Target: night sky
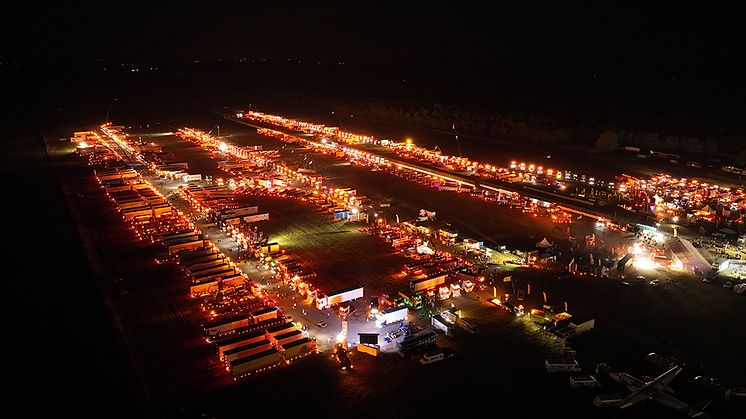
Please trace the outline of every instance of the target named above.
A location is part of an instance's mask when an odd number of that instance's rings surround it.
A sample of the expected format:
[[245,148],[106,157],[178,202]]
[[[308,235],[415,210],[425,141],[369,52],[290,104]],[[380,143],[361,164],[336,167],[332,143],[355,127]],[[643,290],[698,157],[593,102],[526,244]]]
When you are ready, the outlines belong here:
[[304,2],[297,4],[279,2],[241,2],[237,4],[170,2],[166,5],[142,1],[89,4],[70,2],[48,4],[23,4],[19,15],[4,14],[3,57],[18,59],[38,59],[171,60],[203,60],[251,58],[289,59],[375,63],[382,60],[400,62],[450,62],[469,61],[499,64],[523,63],[586,67],[600,72],[607,67],[646,68],[675,73],[710,72],[714,67],[728,74],[729,66],[743,66],[746,37],[744,6],[697,2],[696,7],[681,3],[628,5],[624,2],[592,2],[574,6],[561,2],[550,5],[497,6],[496,10],[482,9],[476,6],[427,4],[403,8],[397,5],[377,6],[347,2],[321,7]]
[[[111,3],[77,4],[62,1],[51,4],[22,3],[20,12],[4,14],[0,54],[1,70],[11,62],[41,64],[38,75],[28,77],[31,81],[40,79],[47,63],[90,63],[111,68],[122,63],[164,64],[215,61],[234,61],[357,66],[334,79],[329,70],[319,70],[320,77],[301,79],[292,71],[276,77],[310,87],[330,82],[342,87],[347,78],[348,89],[362,96],[377,93],[408,99],[463,104],[494,103],[496,98],[506,100],[506,109],[538,113],[570,109],[600,109],[607,114],[673,115],[683,122],[698,117],[721,120],[714,125],[718,130],[739,124],[746,86],[746,12],[743,5],[670,2],[666,4],[606,2],[536,4],[498,5],[494,10],[457,2],[447,6],[433,2],[407,6],[352,2],[325,3],[324,8],[305,2],[217,2],[152,4],[143,0]],[[70,83],[65,81],[44,86],[43,91]]]

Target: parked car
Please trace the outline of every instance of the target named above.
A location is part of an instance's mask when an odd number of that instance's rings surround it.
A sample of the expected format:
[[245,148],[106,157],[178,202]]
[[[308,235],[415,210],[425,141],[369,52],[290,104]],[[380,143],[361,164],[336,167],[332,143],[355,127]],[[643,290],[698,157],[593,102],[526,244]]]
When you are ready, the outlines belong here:
[[657,280],[653,280],[649,282],[650,286],[654,287],[659,286],[660,283],[659,280],[655,279]]
[[320,321],[315,325],[321,328],[325,328],[327,327],[327,323],[324,321]]

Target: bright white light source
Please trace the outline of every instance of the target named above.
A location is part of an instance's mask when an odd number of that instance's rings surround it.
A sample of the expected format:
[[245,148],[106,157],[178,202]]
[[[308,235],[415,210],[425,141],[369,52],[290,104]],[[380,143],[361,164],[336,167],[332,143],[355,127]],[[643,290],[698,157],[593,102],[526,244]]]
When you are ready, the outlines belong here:
[[228,149],[228,145],[224,142],[220,142],[219,146],[219,150],[222,152],[226,152]]
[[358,213],[358,209],[356,208],[352,208],[351,212],[352,214],[356,214]]
[[646,256],[637,256],[634,263],[637,269],[647,270],[654,269],[657,265],[652,259]]
[[672,219],[673,223],[678,223],[679,219],[679,217],[678,216],[674,216]]

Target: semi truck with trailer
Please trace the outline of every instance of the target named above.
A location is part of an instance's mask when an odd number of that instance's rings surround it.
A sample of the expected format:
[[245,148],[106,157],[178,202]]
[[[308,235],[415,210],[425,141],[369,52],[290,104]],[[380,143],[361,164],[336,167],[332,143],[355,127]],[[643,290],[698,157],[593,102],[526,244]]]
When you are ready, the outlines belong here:
[[199,237],[199,233],[195,232],[190,233],[192,234],[183,235],[179,235],[175,237],[166,237],[162,239],[163,244],[166,246],[170,246],[170,245],[182,242],[186,240],[193,239],[198,239]]
[[199,298],[214,294],[218,292],[220,287],[218,280],[212,280],[210,281],[206,281],[198,284],[194,284],[190,286],[190,297],[194,299],[195,298]]
[[169,253],[174,253],[179,252],[185,250],[190,250],[205,247],[205,241],[200,237],[196,237],[194,238],[186,238],[180,241],[174,242],[175,243],[166,244],[166,248]]
[[442,273],[438,273],[424,278],[412,280],[410,282],[410,289],[415,293],[426,290],[433,289],[445,283],[448,274]]
[[226,260],[222,257],[218,257],[211,260],[203,261],[187,267],[184,267],[183,271],[189,276],[194,276],[210,272],[214,268],[224,266],[230,266]]
[[192,283],[195,284],[201,283],[206,281],[227,276],[232,275],[237,271],[233,268],[226,268],[219,271],[209,273],[201,274],[197,276],[192,276]]
[[257,353],[230,362],[228,368],[235,380],[246,377],[253,373],[260,372],[278,365],[283,361],[278,350],[273,347],[262,352]]
[[269,213],[258,213],[256,214],[249,215],[242,217],[242,221],[247,223],[254,222],[265,221],[269,220]]
[[316,342],[308,337],[304,337],[304,338],[292,341],[287,343],[282,346],[282,356],[286,363],[290,363],[295,360],[302,357],[316,353]]
[[297,328],[292,322],[286,322],[288,323],[281,324],[267,328],[266,334],[269,339],[274,339],[274,337],[294,330]]
[[408,308],[405,306],[399,306],[384,310],[378,313],[376,317],[376,326],[381,327],[401,321],[406,321],[408,313]]
[[172,240],[187,237],[192,236],[196,234],[196,231],[192,229],[187,229],[189,230],[186,230],[170,234],[160,235],[159,238],[160,241]]
[[181,265],[188,265],[192,261],[210,255],[219,253],[218,250],[211,247],[204,247],[199,249],[184,251],[177,254],[177,263]]
[[249,326],[250,320],[248,316],[244,314],[238,315],[215,320],[208,321],[202,325],[205,335],[209,337],[214,337],[229,331],[242,327]]
[[276,319],[282,316],[282,313],[280,309],[276,307],[268,307],[253,311],[250,314],[251,324],[256,324],[273,319]]
[[268,328],[279,324],[284,320],[280,319],[272,319],[260,323],[255,325],[242,326],[236,329],[231,330],[215,337],[208,337],[207,339],[208,343],[213,343],[222,341],[224,339],[228,339],[232,337],[236,337],[245,335],[259,331],[264,332]]
[[293,330],[273,337],[273,343],[277,346],[283,346],[288,343],[304,338],[305,334],[300,330]]
[[322,294],[317,300],[317,305],[318,309],[322,309],[331,307],[335,305],[361,298],[364,296],[364,288],[360,286],[355,286],[347,288],[328,294]]
[[230,264],[225,261],[220,260],[211,262],[205,266],[198,268],[192,270],[190,269],[186,271],[187,275],[191,277],[202,277],[207,274],[209,274],[231,268]]
[[250,333],[222,338],[216,341],[216,346],[220,360],[224,358],[226,351],[243,346],[267,340],[264,330],[257,330]]
[[224,351],[222,360],[227,364],[235,360],[247,357],[251,355],[265,351],[273,347],[269,340],[264,339],[264,340],[257,341],[232,348]]
[[229,275],[222,278],[221,283],[221,287],[224,288],[232,287],[236,287],[240,286],[244,284],[246,279],[243,275],[239,273],[234,273],[236,274]]
[[203,256],[195,258],[191,260],[186,263],[181,264],[182,270],[192,271],[208,265],[207,264],[211,262],[224,260],[225,256],[223,254],[215,252],[216,253],[209,253]]

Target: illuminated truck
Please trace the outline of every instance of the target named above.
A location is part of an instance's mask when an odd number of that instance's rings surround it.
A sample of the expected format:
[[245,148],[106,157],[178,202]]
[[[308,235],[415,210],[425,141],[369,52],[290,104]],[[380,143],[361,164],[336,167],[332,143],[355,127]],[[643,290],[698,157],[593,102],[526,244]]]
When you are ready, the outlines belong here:
[[210,280],[197,284],[192,284],[190,287],[190,298],[198,298],[206,296],[211,295],[219,291],[219,282],[216,280]]
[[286,322],[288,323],[281,324],[267,328],[266,333],[268,339],[273,340],[275,336],[276,336],[295,330],[296,326],[291,322]]
[[264,330],[256,330],[256,331],[244,334],[219,339],[216,343],[217,349],[220,359],[224,358],[227,351],[243,346],[267,340]]
[[305,337],[282,345],[282,355],[285,361],[289,363],[296,359],[309,355],[317,353],[315,340]]
[[381,327],[401,321],[406,321],[408,313],[408,308],[405,306],[400,306],[387,309],[380,312],[376,317],[376,326]]
[[205,335],[209,337],[213,337],[218,335],[240,327],[248,326],[250,323],[249,317],[245,315],[237,315],[215,320],[208,321],[202,325]]
[[247,357],[267,350],[273,347],[269,340],[264,339],[264,340],[257,341],[235,347],[224,351],[222,359],[228,365],[235,360]]
[[233,376],[234,380],[246,377],[254,373],[260,372],[274,367],[278,365],[283,361],[278,350],[274,348],[271,348],[264,351],[242,358],[231,361],[227,368]]
[[422,291],[432,289],[444,284],[448,275],[444,273],[439,273],[427,277],[410,281],[410,285],[411,291],[416,293]]
[[347,288],[328,294],[323,294],[317,298],[317,305],[318,309],[328,308],[339,304],[361,298],[364,296],[364,288],[360,286],[355,286],[353,287]]
[[251,323],[255,325],[268,320],[276,319],[282,316],[281,310],[276,307],[269,307],[253,311],[250,315]]
[[277,346],[284,346],[289,343],[306,337],[301,330],[295,330],[274,336],[274,344]]

